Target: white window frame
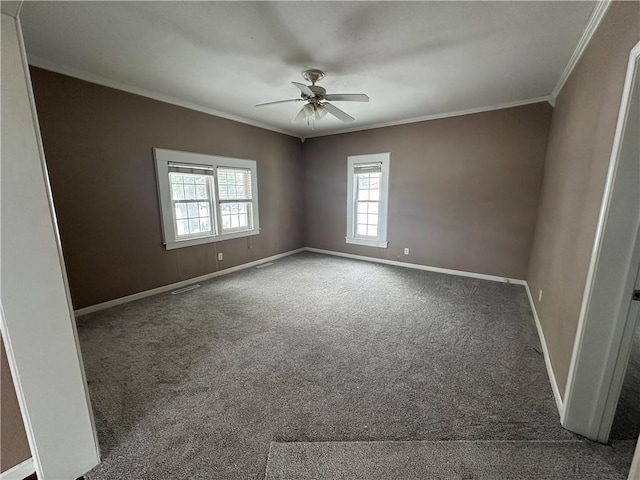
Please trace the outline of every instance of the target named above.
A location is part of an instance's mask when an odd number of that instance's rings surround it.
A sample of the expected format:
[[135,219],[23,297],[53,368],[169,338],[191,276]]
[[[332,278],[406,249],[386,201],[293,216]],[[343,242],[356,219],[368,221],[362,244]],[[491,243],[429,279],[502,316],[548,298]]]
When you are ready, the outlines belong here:
[[[346,243],[383,248],[387,248],[388,200],[390,163],[390,153],[384,153],[350,156],[347,158],[347,224]],[[378,235],[376,238],[360,236],[356,235],[356,215],[355,181],[355,169],[357,165],[364,164],[371,164],[374,163],[381,163],[381,178],[379,208],[379,217]]]
[[[225,229],[223,226],[223,214],[221,208],[216,208],[216,221],[220,234],[227,235],[237,232],[243,232],[248,230],[243,227],[233,227]],[[241,198],[222,200],[219,195],[216,195],[218,206],[219,206],[223,203],[249,203],[251,204],[249,208],[251,213],[248,217],[249,222],[253,223],[252,219],[253,217],[253,208],[254,204],[253,199],[253,195],[251,201]],[[219,182],[218,171],[216,170],[214,174],[215,188],[216,194],[220,191],[218,186]],[[238,169],[239,168],[228,165],[218,165],[218,168],[224,168],[232,170]],[[253,179],[255,172],[251,170],[251,188],[254,184]],[[240,170],[247,170],[244,167]]]
[[[257,163],[253,160],[242,159],[154,148],[154,153],[163,236],[163,243],[168,250],[260,234],[259,222],[257,175]],[[169,178],[169,164],[175,164],[198,167],[211,167],[214,173],[209,187],[210,203],[212,210],[212,234],[206,235],[191,236],[186,238],[178,238],[176,230],[176,223],[171,194],[171,188]],[[217,171],[218,167],[247,169],[251,171],[251,179],[252,203],[250,220],[252,228],[245,230],[234,230],[230,232],[223,233],[221,226],[220,209],[218,199],[218,182]]]

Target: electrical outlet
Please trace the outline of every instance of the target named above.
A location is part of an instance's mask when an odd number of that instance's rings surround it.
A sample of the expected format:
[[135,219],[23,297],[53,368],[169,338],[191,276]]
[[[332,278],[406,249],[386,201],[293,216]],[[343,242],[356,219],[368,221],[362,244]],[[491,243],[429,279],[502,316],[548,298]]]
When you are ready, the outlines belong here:
[[541,302],[543,293],[542,290],[543,289],[540,289],[539,294],[539,302]]
[[410,251],[408,247],[405,247],[404,250],[404,255],[409,255],[409,251]]
[[223,253],[218,253],[217,257],[219,261],[222,261],[223,259]]

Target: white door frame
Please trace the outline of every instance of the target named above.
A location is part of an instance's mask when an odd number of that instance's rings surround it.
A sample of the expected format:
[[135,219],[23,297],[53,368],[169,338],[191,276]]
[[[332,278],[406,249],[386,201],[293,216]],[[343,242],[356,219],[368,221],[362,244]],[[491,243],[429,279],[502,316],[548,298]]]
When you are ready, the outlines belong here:
[[[629,308],[621,340],[620,350],[614,367],[611,385],[605,402],[602,421],[600,422],[600,426],[597,438],[604,442],[608,440],[614,419],[624,381],[629,359],[633,345],[633,338],[640,322],[640,301],[633,301]],[[637,273],[634,290],[640,290],[640,269]],[[639,231],[636,250],[640,252],[640,233]]]
[[628,320],[633,289],[640,263],[640,240],[638,234],[640,223],[640,160],[637,131],[640,114],[640,101],[637,89],[640,82],[640,42],[631,49],[613,146],[582,304],[566,390],[562,423],[566,428],[599,442],[607,442],[631,347],[630,334],[635,326],[635,321]]
[[3,4],[1,35],[2,66],[1,79],[2,108],[1,167],[0,253],[2,257],[0,265],[0,327],[36,472],[40,480],[79,478],[100,462],[100,454],[79,346],[49,182],[19,19],[15,15],[5,14]]
[[630,471],[628,478],[628,480],[632,480],[640,478],[640,439],[639,437],[637,444]]

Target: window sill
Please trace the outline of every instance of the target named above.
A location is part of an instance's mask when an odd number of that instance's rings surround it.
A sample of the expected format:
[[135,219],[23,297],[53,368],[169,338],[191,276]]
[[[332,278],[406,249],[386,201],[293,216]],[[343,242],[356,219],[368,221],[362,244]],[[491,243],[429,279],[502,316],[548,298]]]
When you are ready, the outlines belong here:
[[261,229],[254,229],[252,230],[248,230],[212,236],[208,236],[175,241],[165,243],[165,248],[168,250],[216,242],[249,236],[258,235]]
[[354,244],[358,245],[375,247],[382,248],[387,248],[389,242],[385,241],[373,240],[364,239],[360,238],[346,237],[346,243],[350,244]]

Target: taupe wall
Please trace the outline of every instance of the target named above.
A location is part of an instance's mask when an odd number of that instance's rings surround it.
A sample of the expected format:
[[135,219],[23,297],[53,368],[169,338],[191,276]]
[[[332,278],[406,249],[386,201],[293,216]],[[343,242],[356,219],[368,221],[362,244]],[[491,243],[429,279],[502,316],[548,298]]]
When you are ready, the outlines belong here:
[[[74,307],[81,308],[298,248],[303,246],[301,198],[302,170],[300,161],[302,145],[299,139],[231,121],[32,67],[31,75]],[[252,159],[257,161],[261,233],[256,236],[167,251],[163,246],[152,147]],[[217,252],[224,253],[224,261],[216,262]]]
[[11,374],[8,363],[3,341],[0,336],[0,450],[0,472],[4,472],[26,460],[31,457],[30,451],[17,399]]
[[[640,40],[640,4],[636,2],[613,2],[607,14],[558,97],[551,126],[540,210],[529,270],[527,277],[541,322],[560,392],[564,394],[586,279],[613,141],[630,49]],[[543,292],[542,302],[537,301],[540,288]]]
[[[307,246],[317,248],[446,268],[521,279],[525,279],[537,214],[547,140],[552,108],[547,102],[483,113],[311,139],[305,141],[303,153],[305,168],[305,238]],[[387,249],[346,244],[347,156],[380,152],[391,152],[388,237],[389,244]],[[410,256],[402,255],[403,247],[410,247]]]

